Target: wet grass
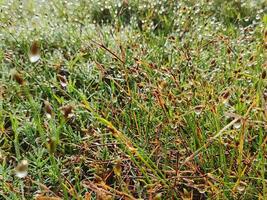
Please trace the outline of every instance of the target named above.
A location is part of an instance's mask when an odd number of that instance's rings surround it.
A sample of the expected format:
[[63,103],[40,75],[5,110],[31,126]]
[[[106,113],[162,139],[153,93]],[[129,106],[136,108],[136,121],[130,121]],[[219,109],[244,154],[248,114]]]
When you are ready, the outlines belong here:
[[229,1],[223,4],[221,0],[207,1],[182,1],[178,3],[174,1],[89,1],[30,1],[26,2],[15,1],[0,1],[0,23],[1,27],[0,38],[0,191],[1,199],[95,199],[267,199],[266,163],[267,123],[267,69],[266,56],[267,34],[266,29],[267,19],[264,1]]

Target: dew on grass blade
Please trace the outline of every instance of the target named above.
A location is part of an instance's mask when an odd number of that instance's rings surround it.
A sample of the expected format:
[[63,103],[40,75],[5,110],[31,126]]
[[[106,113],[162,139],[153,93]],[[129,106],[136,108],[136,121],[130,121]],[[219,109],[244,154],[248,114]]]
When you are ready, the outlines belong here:
[[39,46],[37,42],[38,41],[34,41],[31,46],[30,49],[29,56],[30,62],[34,63],[38,61],[40,58],[40,51]]
[[28,172],[28,161],[26,160],[22,160],[17,166],[15,169],[15,173],[18,178],[25,178],[27,176]]

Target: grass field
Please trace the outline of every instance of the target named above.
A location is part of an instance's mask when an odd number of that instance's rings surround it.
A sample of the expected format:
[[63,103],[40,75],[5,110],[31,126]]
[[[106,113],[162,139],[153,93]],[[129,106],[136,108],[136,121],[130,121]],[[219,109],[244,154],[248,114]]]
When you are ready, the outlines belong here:
[[71,199],[80,200],[141,199],[148,200],[171,199],[267,199],[267,53],[267,4],[260,0],[198,0],[156,0],[152,1],[126,0],[76,0],[70,1],[46,0],[0,0],[0,187],[0,199],[31,199],[48,200]]

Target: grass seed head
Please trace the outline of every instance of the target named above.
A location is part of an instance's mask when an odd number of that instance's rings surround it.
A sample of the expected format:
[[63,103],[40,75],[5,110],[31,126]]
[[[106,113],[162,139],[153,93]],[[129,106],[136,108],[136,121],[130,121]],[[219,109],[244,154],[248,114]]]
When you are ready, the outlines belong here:
[[22,160],[17,166],[15,169],[15,173],[18,178],[25,178],[27,176],[28,172],[28,161],[26,160]]
[[56,145],[57,147],[56,143],[56,139],[52,137],[48,139],[47,142],[47,148],[50,154],[54,154],[56,150]]
[[40,58],[40,49],[37,41],[34,41],[31,46],[30,49],[29,56],[30,62],[34,63],[38,61]]
[[58,73],[57,78],[59,81],[61,86],[64,88],[67,86],[67,80],[66,76],[63,76],[59,74]]
[[265,79],[267,74],[265,69],[262,73],[261,77],[263,78],[261,79]]
[[17,70],[13,69],[12,68],[11,73],[12,79],[16,81],[19,85],[24,85],[25,83],[24,79],[23,78],[23,74],[19,73]]
[[113,168],[113,170],[116,176],[121,177],[121,173],[122,169],[121,164],[121,159],[117,159],[115,162],[115,164]]
[[67,119],[73,116],[73,112],[72,114],[73,110],[73,107],[74,109],[73,105],[66,105],[62,107],[61,106],[61,110],[62,112],[64,117]]
[[45,99],[44,104],[44,109],[46,113],[47,118],[51,119],[49,118],[51,118],[53,114],[53,110],[51,104],[47,101]]

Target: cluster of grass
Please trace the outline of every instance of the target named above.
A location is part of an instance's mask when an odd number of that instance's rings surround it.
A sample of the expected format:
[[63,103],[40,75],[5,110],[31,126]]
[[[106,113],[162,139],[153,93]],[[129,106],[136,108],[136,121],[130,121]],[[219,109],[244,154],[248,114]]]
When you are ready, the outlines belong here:
[[[0,199],[170,199],[267,199],[267,82],[266,73],[267,25],[266,2],[258,0],[229,1],[217,0],[183,1],[167,0],[142,1],[98,0],[49,1],[35,0],[22,1],[14,0],[0,0],[0,187]],[[41,58],[36,62],[31,62],[30,53],[40,53]]]

